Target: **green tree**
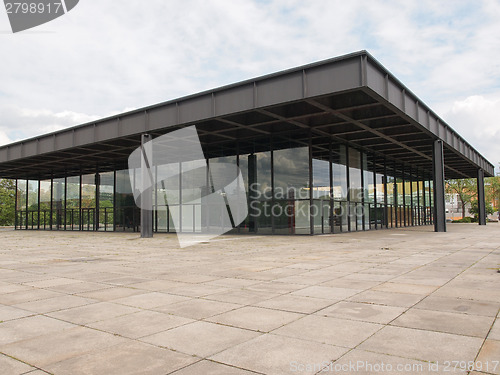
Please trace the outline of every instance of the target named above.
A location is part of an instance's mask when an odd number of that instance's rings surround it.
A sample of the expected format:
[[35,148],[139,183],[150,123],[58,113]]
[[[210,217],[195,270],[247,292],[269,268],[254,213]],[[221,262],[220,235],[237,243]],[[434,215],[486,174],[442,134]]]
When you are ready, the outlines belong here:
[[446,194],[456,194],[460,200],[462,211],[462,218],[466,217],[465,216],[465,208],[467,204],[472,202],[477,196],[477,179],[454,179],[446,181]]
[[[470,213],[473,214],[475,219],[477,220],[479,215],[478,201],[475,201],[471,203]],[[494,213],[496,211],[495,210],[492,205],[491,205],[488,201],[485,206],[486,215],[490,215]]]
[[500,175],[496,175],[498,176],[487,178],[486,181],[486,201],[491,203],[495,209],[496,211],[500,211]]
[[14,225],[15,215],[15,206],[16,190],[15,181],[6,179],[0,179],[0,225]]

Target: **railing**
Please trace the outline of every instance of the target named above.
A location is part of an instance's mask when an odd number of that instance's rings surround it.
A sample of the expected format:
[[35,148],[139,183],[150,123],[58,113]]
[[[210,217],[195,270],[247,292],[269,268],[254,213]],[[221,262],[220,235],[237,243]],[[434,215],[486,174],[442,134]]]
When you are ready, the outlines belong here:
[[16,211],[15,222],[15,229],[22,229],[59,230],[98,231],[112,231],[123,228],[124,231],[138,231],[140,223],[140,215],[137,207],[124,207],[117,209],[110,207],[98,209],[94,208],[88,208],[76,209],[32,210],[26,211],[22,210]]
[[[333,233],[353,231],[433,224],[433,212],[432,207],[395,206],[391,204],[381,204],[354,202],[319,200],[314,200],[318,216],[314,218],[315,233]],[[138,232],[140,228],[140,209],[134,206],[117,208],[107,207],[98,210],[95,208],[16,211],[15,222],[15,229],[25,229],[85,231],[127,231]],[[168,232],[175,231],[172,219],[175,215],[178,221],[180,213],[179,208],[174,207],[152,212],[155,231],[160,232]],[[198,205],[183,205],[183,213],[190,212],[183,219],[183,232],[195,232],[199,231],[203,221]],[[295,221],[293,216],[288,225],[294,227]]]

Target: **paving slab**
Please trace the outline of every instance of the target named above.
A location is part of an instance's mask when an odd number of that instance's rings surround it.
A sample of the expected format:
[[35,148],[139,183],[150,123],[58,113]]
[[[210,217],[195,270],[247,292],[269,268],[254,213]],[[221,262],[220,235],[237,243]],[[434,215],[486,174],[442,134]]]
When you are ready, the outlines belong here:
[[325,344],[317,343],[296,338],[291,338],[270,334],[266,334],[254,339],[233,347],[211,357],[215,361],[264,374],[276,374],[276,375],[296,373],[305,374],[315,374],[322,369],[323,365],[336,359],[348,351],[348,349]]
[[75,327],[68,329],[51,333],[7,345],[0,346],[1,352],[38,367],[45,369],[43,366],[87,353],[90,351],[104,348],[126,342],[126,339],[114,335],[83,327]]
[[279,310],[308,314],[315,312],[322,309],[327,306],[331,305],[333,302],[329,300],[320,298],[308,297],[301,296],[288,294],[284,294],[261,302],[256,303],[255,306],[262,307]]
[[425,375],[448,374],[467,374],[467,370],[458,369],[442,366],[438,364],[406,358],[371,352],[358,349],[354,349],[336,361],[331,363],[320,373],[321,375],[334,374],[354,374],[361,375],[384,374],[404,375],[413,374]]
[[190,297],[176,295],[157,292],[150,292],[148,293],[138,294],[127,297],[116,299],[113,300],[113,303],[125,305],[145,309],[150,309],[156,307],[179,302],[186,301],[190,299]]
[[10,320],[17,319],[37,314],[32,311],[29,311],[18,308],[11,306],[0,305],[0,323],[3,322]]
[[88,324],[87,326],[99,330],[134,339],[160,332],[189,323],[193,322],[192,319],[171,315],[153,311],[138,311],[140,312],[125,315]]
[[373,290],[380,291],[399,293],[403,293],[421,295],[427,295],[433,292],[437,289],[437,286],[422,285],[418,284],[403,283],[389,282],[384,283],[372,288]]
[[139,342],[128,342],[123,344],[117,345],[87,354],[72,358],[43,367],[54,374],[69,375],[82,375],[86,374],[99,375],[125,375],[142,374],[147,375],[166,374],[188,365],[198,360],[191,356]]
[[358,320],[368,322],[386,324],[392,321],[406,311],[406,308],[389,306],[377,305],[364,303],[350,302],[343,301],[316,312],[315,315],[327,316],[347,319]]
[[309,315],[305,317],[273,331],[272,333],[289,337],[299,338],[316,342],[351,348],[355,347],[379,330],[384,327],[383,325],[337,318]]
[[299,319],[305,315],[301,314],[251,306],[248,306],[227,312],[205,319],[205,320],[220,324],[262,332],[267,332],[281,327],[286,324]]
[[500,340],[500,318],[496,318],[496,319],[493,326],[492,326],[491,330],[488,335],[488,339],[496,340]]
[[0,323],[0,345],[17,342],[52,332],[60,331],[74,327],[75,325],[48,317],[39,315],[36,315]]
[[156,311],[199,320],[240,308],[242,305],[230,303],[195,298],[189,300],[155,308],[153,309]]
[[390,325],[441,332],[452,333],[460,335],[480,337],[484,337],[488,334],[495,317],[490,317],[438,311],[418,309],[412,309],[399,317],[394,321]]
[[227,374],[246,374],[317,373],[332,364],[358,359],[376,363],[409,364],[430,363],[439,365],[435,373],[450,373],[441,360],[480,360],[492,364],[498,356],[500,296],[497,270],[500,266],[500,225],[449,225],[447,233],[433,233],[431,226],[317,236],[227,236],[196,246],[180,250],[173,234],[157,234],[151,239],[140,239],[136,233],[0,231],[0,353],[4,353],[10,364],[24,363],[32,375],[86,372],[96,374],[132,373]]
[[52,291],[41,289],[35,289],[31,288],[28,290],[24,290],[0,295],[0,304],[7,305],[13,305],[22,303],[36,301],[65,295],[63,294]]
[[361,290],[323,286],[312,286],[302,289],[296,291],[291,293],[293,295],[301,296],[318,298],[327,299],[331,301],[339,301],[345,299],[361,292]]
[[445,333],[406,328],[386,326],[359,346],[360,349],[386,354],[425,361],[434,361],[442,364],[446,361],[473,361],[482,345],[483,339],[474,337],[463,336]]
[[479,301],[468,300],[462,298],[442,297],[434,295],[430,295],[414,306],[417,309],[421,309],[469,314],[474,315],[491,316],[495,317],[498,312],[500,307],[500,301],[495,302]]
[[25,374],[34,370],[35,368],[22,362],[2,354],[0,354],[0,369],[3,374],[14,375],[18,375]]
[[96,290],[85,291],[83,292],[78,292],[78,295],[82,297],[87,298],[95,299],[101,301],[111,301],[116,299],[123,298],[144,293],[144,291],[139,289],[135,289],[130,287],[110,287],[109,285],[105,285],[105,288],[100,288]]
[[139,309],[133,307],[107,302],[101,302],[88,305],[62,310],[56,312],[48,313],[47,315],[54,318],[80,325],[116,317],[140,311]]
[[201,375],[199,374],[208,375],[255,375],[255,372],[252,372],[235,367],[207,360],[202,360],[196,363],[174,372],[172,375]]
[[376,304],[399,307],[410,307],[421,301],[424,296],[420,295],[413,294],[399,293],[383,291],[371,290],[367,290],[347,299],[349,301]]
[[70,295],[64,295],[56,297],[50,298],[34,301],[17,304],[11,306],[18,308],[42,314],[60,310],[92,304],[98,302],[97,300]]
[[140,339],[141,341],[187,354],[193,355],[204,358],[221,351],[256,337],[261,334],[252,331],[215,324],[207,322],[198,321],[193,323],[188,324],[149,336],[144,337]]
[[476,369],[489,374],[500,374],[500,341],[488,339],[484,343],[478,356],[476,360]]

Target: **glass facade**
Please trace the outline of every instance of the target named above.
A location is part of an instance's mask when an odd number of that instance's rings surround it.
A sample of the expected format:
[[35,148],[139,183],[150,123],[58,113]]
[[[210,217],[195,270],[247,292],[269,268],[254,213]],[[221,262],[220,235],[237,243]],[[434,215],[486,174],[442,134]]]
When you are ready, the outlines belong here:
[[[209,192],[201,191],[192,180],[193,175],[181,172],[208,164],[210,170],[216,170],[217,163],[234,164],[235,177],[240,167],[247,195],[249,214],[243,222],[227,230],[233,233],[285,234],[325,234],[429,224],[433,224],[433,181],[409,167],[334,141],[322,136],[311,135],[309,143],[293,141],[293,137],[282,136],[214,152],[205,160],[197,160],[155,167],[153,175],[171,176],[163,181],[156,181],[156,189],[153,194],[153,223],[155,232],[173,232],[196,233],[201,231],[205,222],[213,222],[214,217],[222,216],[223,207],[210,207],[203,213],[201,201]],[[118,169],[65,176],[44,180],[17,180],[16,229],[111,231],[140,231],[140,211],[135,203],[133,193],[138,175]]]

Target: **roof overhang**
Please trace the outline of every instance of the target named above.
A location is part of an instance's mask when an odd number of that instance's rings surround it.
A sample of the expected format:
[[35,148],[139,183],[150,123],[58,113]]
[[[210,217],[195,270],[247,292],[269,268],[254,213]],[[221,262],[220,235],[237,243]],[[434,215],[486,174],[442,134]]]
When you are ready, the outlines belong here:
[[313,146],[320,148],[330,139],[353,146],[429,175],[432,170],[432,148],[434,140],[443,139],[446,178],[461,178],[476,177],[478,168],[484,170],[486,176],[494,176],[494,166],[490,163],[369,54],[365,51],[356,53],[284,71],[144,108],[5,146],[0,148],[0,177],[39,179],[68,176],[75,174],[126,168],[128,156],[140,143],[140,134],[149,133],[155,137],[186,126],[196,125],[204,151],[207,155],[229,154],[236,152],[254,151],[268,147],[270,139],[292,134],[295,141],[307,145],[311,133]]

